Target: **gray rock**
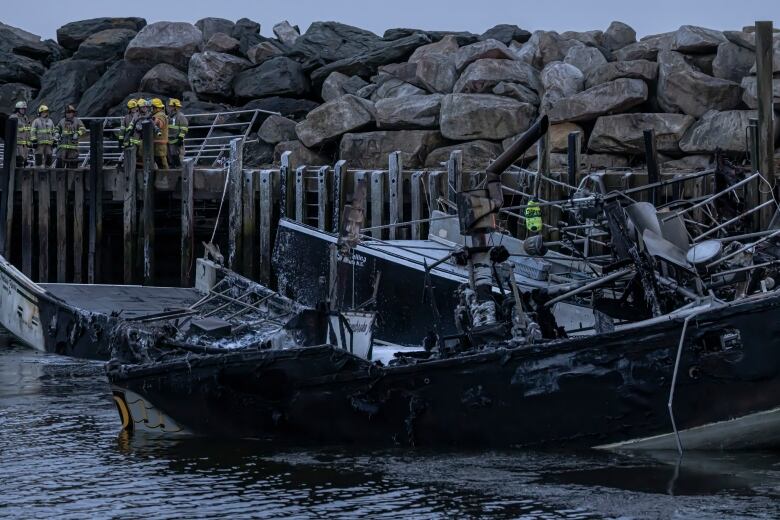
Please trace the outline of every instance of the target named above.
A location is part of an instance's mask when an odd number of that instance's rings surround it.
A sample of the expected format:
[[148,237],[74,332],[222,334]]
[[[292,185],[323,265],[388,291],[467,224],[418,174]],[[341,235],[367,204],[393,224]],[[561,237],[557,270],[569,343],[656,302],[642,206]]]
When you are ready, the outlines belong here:
[[573,31],[567,31],[561,34],[562,38],[575,40],[580,42],[589,47],[603,48],[604,42],[604,33],[600,30],[592,30],[590,31],[581,32]]
[[285,95],[298,96],[306,94],[309,89],[309,82],[300,64],[286,57],[277,57],[266,61],[260,65],[242,72],[236,76],[233,86],[235,95],[240,98],[254,98]]
[[224,33],[219,32],[214,34],[207,42],[204,47],[204,51],[210,51],[229,54],[238,54],[240,50],[240,42],[234,38]]
[[305,120],[297,124],[296,131],[298,138],[305,146],[312,147],[317,146],[342,135],[362,128],[372,123],[375,119],[375,111],[373,103],[353,95],[346,95],[326,103],[311,111],[307,116]]
[[[215,118],[214,114],[233,110],[233,107],[226,104],[196,100],[182,99],[183,104],[182,111],[187,117],[189,126],[201,126],[213,124]],[[237,122],[241,119],[236,115],[222,116],[219,123],[232,123]]]
[[283,55],[283,53],[277,46],[270,42],[266,41],[257,44],[251,47],[247,51],[247,56],[253,64],[260,64],[272,58]]
[[404,82],[393,77],[381,78],[376,90],[370,96],[372,100],[377,100],[410,96],[423,95],[427,94],[427,92],[411,84]]
[[618,21],[613,21],[603,35],[604,46],[612,51],[616,51],[636,42],[636,31],[628,25]]
[[233,93],[232,84],[237,75],[252,65],[248,60],[228,54],[210,51],[205,51],[201,53],[196,53],[191,57],[188,72],[188,79],[193,91],[200,95],[210,95],[228,97]]
[[500,82],[520,83],[538,92],[542,90],[542,86],[539,72],[532,66],[524,62],[495,59],[483,59],[475,62],[468,66],[455,84],[453,92],[458,93],[479,93],[490,92]]
[[199,20],[194,24],[201,32],[203,41],[208,42],[216,33],[222,33],[229,36],[232,35],[235,23],[227,19],[212,17],[207,17]]
[[548,112],[551,122],[575,121],[586,121],[595,119],[600,116],[621,112],[643,103],[648,98],[648,86],[643,80],[622,78],[614,81],[597,85],[577,94],[557,101]]
[[251,47],[268,40],[268,39],[260,35],[261,25],[257,22],[247,18],[242,18],[236,22],[230,35],[240,42],[240,52],[246,54]]
[[588,87],[615,80],[621,78],[626,78],[641,79],[650,82],[654,81],[657,77],[658,73],[658,64],[647,60],[633,60],[635,61],[613,62],[607,63],[601,66],[588,76],[587,83]]
[[[286,117],[298,121],[303,120],[309,112],[321,105],[314,101],[306,99],[299,99],[275,96],[267,98],[252,100],[243,106],[241,110],[254,110],[258,109],[270,112],[277,112]],[[257,129],[268,116],[270,115],[262,112],[257,114],[255,123]],[[243,121],[249,121],[253,115],[244,113],[241,117]]]
[[503,24],[499,24],[488,30],[480,36],[480,40],[484,41],[491,40],[496,40],[506,45],[507,45],[512,41],[516,41],[520,43],[524,43],[530,39],[531,33],[518,27],[517,25]]
[[730,42],[724,42],[719,45],[716,57],[712,63],[713,76],[738,83],[741,82],[743,77],[748,75],[751,68],[755,63],[755,53],[749,50]]
[[674,42],[675,33],[672,32],[643,38],[638,42],[626,46],[614,52],[615,59],[618,61],[625,61],[644,60],[655,61],[659,52],[663,50],[669,50]]
[[674,51],[661,51],[658,56],[659,69],[658,80],[658,101],[661,108],[666,112],[674,113],[679,112],[699,117],[709,110],[727,110],[735,108],[739,105],[742,92],[740,85],[730,81],[709,76],[695,69],[685,61],[683,55]]
[[298,140],[293,140],[284,142],[278,143],[274,150],[274,162],[279,165],[282,154],[288,151],[291,152],[290,159],[290,166],[294,169],[302,165],[319,166],[328,165],[332,163],[331,157],[317,152],[306,147]]
[[130,29],[107,29],[94,34],[81,43],[77,51],[73,56],[74,59],[84,59],[108,61],[115,61],[121,59],[130,41],[136,36],[137,32]]
[[480,59],[507,59],[511,60],[516,59],[514,55],[504,43],[493,39],[487,39],[476,43],[459,48],[455,54],[455,64],[458,71],[462,71],[468,65]]
[[436,56],[450,57],[454,60],[454,54],[458,51],[459,47],[456,36],[448,35],[436,42],[420,46],[413,52],[408,61],[411,63],[417,63],[422,59],[427,57]]
[[380,131],[364,133],[348,133],[342,138],[340,146],[340,159],[346,160],[349,167],[360,168],[385,168],[388,163],[388,154],[400,150],[404,166],[410,168],[419,168],[424,166],[428,153],[432,150],[440,147],[446,143],[439,132],[428,130],[406,130],[404,131]]
[[433,94],[429,95],[416,95],[378,100],[375,105],[377,126],[381,129],[422,129],[438,127],[442,98],[442,94]]
[[83,117],[103,116],[114,106],[121,101],[129,94],[138,90],[139,84],[146,73],[150,70],[152,65],[147,63],[130,62],[126,60],[121,60],[110,67],[100,78],[83,93],[78,104],[79,115]]
[[263,166],[268,166],[273,165],[275,146],[256,138],[250,134],[248,142],[245,143],[243,150],[243,166],[246,168],[257,168]]
[[157,64],[145,74],[141,80],[139,89],[142,91],[152,92],[168,96],[179,97],[190,88],[189,80],[187,75],[175,67],[165,63]]
[[[743,89],[742,99],[749,108],[754,110],[758,108],[757,80],[755,76],[748,76],[742,79],[741,86]],[[780,100],[780,78],[773,78],[772,85],[773,83],[773,98],[777,104]]]
[[70,56],[69,52],[58,44],[52,39],[48,39],[41,42],[46,46],[49,51],[49,55],[45,58],[43,62],[45,66],[50,67],[54,63],[66,59]]
[[501,145],[493,142],[482,140],[474,141],[464,142],[459,144],[435,149],[428,154],[425,164],[425,168],[439,168],[449,160],[451,153],[458,150],[462,152],[462,166],[464,171],[482,171],[496,158],[503,152]]
[[358,76],[348,76],[339,72],[332,72],[324,82],[322,87],[321,96],[326,102],[337,98],[345,94],[356,94],[362,88],[369,84]]
[[538,69],[541,69],[548,64],[555,61],[562,61],[572,47],[585,45],[576,40],[563,38],[561,35],[553,31],[535,31],[527,43],[518,48],[511,44],[509,49],[515,49],[514,53],[518,60],[522,61],[531,65]]
[[440,120],[442,134],[449,139],[458,140],[475,140],[479,139],[498,140],[517,134],[526,130],[531,124],[536,115],[535,106],[506,97],[489,94],[451,94],[445,96],[442,101]]
[[492,93],[498,95],[510,97],[524,103],[528,103],[538,107],[541,103],[540,98],[536,92],[525,86],[518,83],[500,82],[493,88]]
[[666,170],[685,170],[687,171],[704,170],[709,168],[711,164],[713,156],[711,155],[689,155],[678,159],[672,159],[670,158],[661,162],[662,168]]
[[627,154],[645,154],[643,130],[655,130],[657,150],[663,153],[680,153],[679,143],[686,131],[696,121],[693,117],[681,114],[634,113],[600,117],[596,121],[588,145],[588,150],[592,152]]
[[44,61],[48,60],[52,53],[52,49],[44,42],[42,42],[40,36],[36,35],[15,27],[0,22],[0,50],[3,51],[16,54],[35,59]]
[[705,54],[714,53],[720,44],[727,41],[722,32],[697,26],[687,25],[682,25],[676,32],[674,41],[671,49],[679,52],[691,54]]
[[757,112],[740,110],[718,111],[712,110],[703,115],[701,119],[690,128],[680,143],[680,148],[687,153],[713,153],[718,149],[726,152],[737,153],[748,153],[745,136],[750,118],[757,118]]
[[92,35],[104,30],[111,29],[129,29],[135,31],[141,31],[146,25],[146,19],[134,17],[122,18],[114,18],[104,17],[85,20],[77,21],[66,24],[57,30],[57,41],[63,47],[71,51],[76,51],[81,43],[87,39]]
[[628,158],[619,155],[609,154],[588,154],[583,157],[585,171],[599,170],[603,170],[615,168],[625,168],[629,166]]
[[709,76],[713,76],[713,64],[716,58],[716,54],[695,54],[685,55],[685,59],[698,70]]
[[755,34],[741,31],[724,31],[723,34],[728,41],[742,48],[755,52],[756,48],[755,41]]
[[379,87],[379,85],[371,83],[360,89],[355,95],[364,99],[368,99],[375,100],[376,96],[375,95]]
[[[773,74],[777,76],[780,72],[780,37],[775,37],[774,41],[773,50]],[[750,70],[750,75],[755,75],[757,72],[757,67],[755,63]]]
[[607,60],[599,50],[593,47],[583,47],[573,47],[569,50],[564,59],[564,63],[572,65],[578,68],[582,73],[586,77],[599,67],[607,63]]
[[541,102],[541,111],[547,111],[557,100],[574,95],[584,89],[585,79],[583,74],[578,68],[572,65],[560,62],[554,62],[546,65],[541,74],[541,80],[545,90]]
[[41,79],[41,88],[34,102],[29,106],[28,111],[32,114],[37,107],[44,102],[49,107],[52,114],[58,116],[62,114],[66,104],[77,104],[86,90],[100,79],[105,69],[104,63],[90,60],[79,60],[67,59],[54,64],[49,68]]
[[373,50],[382,40],[376,35],[368,31],[336,22],[314,22],[305,33],[298,38],[292,48],[291,57],[323,64],[349,58]]
[[479,41],[479,36],[469,32],[461,31],[431,31],[409,28],[395,28],[386,30],[383,36],[383,40],[390,41],[395,40],[417,33],[422,33],[429,37],[432,42],[437,42],[447,36],[453,36],[460,47],[461,46],[468,45]]
[[271,115],[262,123],[257,134],[260,139],[271,144],[276,144],[285,141],[297,140],[297,136],[295,130],[296,122],[283,116]]
[[15,83],[13,82],[24,83],[37,87],[41,85],[41,76],[45,74],[45,69],[39,61],[29,58],[0,50],[0,83]]
[[14,105],[21,100],[31,103],[37,93],[37,89],[21,83],[8,83],[0,85],[0,113],[10,115],[14,110]]
[[286,20],[273,25],[273,31],[276,36],[284,45],[292,47],[300,36],[300,33],[297,27],[294,27]]
[[454,61],[451,57],[443,56],[428,56],[422,58],[416,62],[416,74],[414,83],[421,85],[430,92],[437,93],[451,93],[458,78],[457,71]]
[[[549,126],[548,132],[550,144],[550,151],[554,153],[568,152],[568,138],[570,133],[578,133],[581,147],[584,151],[584,137],[585,133],[582,127],[574,123],[565,122],[563,123],[553,124]],[[532,146],[523,156],[527,158],[535,158],[538,154],[538,146]],[[519,135],[505,139],[503,142],[503,149],[507,149],[519,136]]]
[[164,62],[186,71],[191,56],[199,50],[202,38],[201,31],[191,24],[180,22],[156,22],[144,27],[129,44],[125,52],[125,59],[132,61],[146,61],[155,63]]
[[416,49],[430,41],[424,34],[416,34],[408,37],[389,42],[380,42],[373,48],[362,53],[335,61],[315,70],[311,74],[312,81],[316,83],[321,82],[332,72],[337,71],[349,75],[369,76],[375,73],[379,66],[404,60],[410,56]]
[[378,68],[378,72],[380,76],[384,74],[394,77],[404,82],[409,83],[421,88],[425,88],[422,84],[417,82],[417,63],[402,62],[404,63],[398,63],[383,65]]

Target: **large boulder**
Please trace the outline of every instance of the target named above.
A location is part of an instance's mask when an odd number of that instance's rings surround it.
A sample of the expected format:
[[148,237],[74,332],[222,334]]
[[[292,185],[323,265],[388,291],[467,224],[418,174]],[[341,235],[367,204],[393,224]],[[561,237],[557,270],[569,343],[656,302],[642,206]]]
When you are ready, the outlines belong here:
[[499,59],[484,59],[476,61],[467,67],[454,86],[453,93],[480,93],[491,92],[494,87],[501,82],[520,83],[538,92],[543,89],[539,72],[532,66],[524,62]]
[[595,70],[601,66],[607,64],[607,60],[601,51],[594,47],[583,47],[573,47],[569,50],[564,59],[564,63],[572,65],[579,69],[586,78]]
[[413,52],[408,61],[412,63],[418,62],[424,58],[434,56],[438,57],[445,56],[450,56],[458,52],[459,46],[457,39],[454,35],[448,35],[435,42],[420,46]]
[[417,33],[422,33],[429,37],[432,42],[436,42],[448,36],[453,36],[459,46],[469,45],[479,40],[479,36],[469,32],[462,31],[458,32],[450,31],[432,31],[410,28],[393,28],[385,31],[382,38],[387,41],[395,40]]
[[39,60],[47,60],[52,53],[52,49],[44,42],[42,42],[40,36],[36,35],[15,27],[0,22],[0,50],[28,57]]
[[103,116],[112,107],[123,100],[127,95],[138,90],[139,84],[146,73],[151,69],[152,65],[147,63],[130,62],[126,60],[121,60],[113,65],[102,75],[100,79],[85,91],[78,104],[78,111],[81,116]]
[[658,72],[658,66],[655,62],[644,60],[636,60],[632,61],[614,62],[607,63],[599,67],[587,77],[587,84],[589,88],[593,86],[615,80],[621,78],[626,78],[641,79],[648,82],[656,80]]
[[37,89],[21,83],[8,83],[0,85],[0,114],[10,115],[14,110],[14,105],[21,100],[31,103],[37,93]]
[[41,104],[45,103],[50,109],[54,117],[61,115],[66,105],[71,104],[77,105],[86,90],[100,79],[105,69],[104,63],[100,61],[67,59],[54,64],[46,72],[41,80],[41,88],[35,100],[29,108],[31,113]]
[[239,54],[240,50],[240,42],[234,38],[224,33],[219,32],[213,35],[206,43],[203,48],[204,51],[210,51],[229,54]]
[[589,47],[600,49],[600,52],[612,53],[604,47],[604,32],[600,30],[592,30],[583,32],[573,31],[566,31],[561,33],[561,37],[565,39],[578,41]]
[[[270,115],[264,112],[275,112],[294,120],[299,121],[304,119],[308,113],[321,105],[313,100],[274,96],[269,98],[257,99],[250,101],[243,106],[241,110],[261,110],[266,111],[258,113],[256,123],[257,127]],[[248,121],[251,117],[251,115],[246,114],[241,117]]]
[[[577,133],[579,138],[581,149],[584,149],[584,137],[585,133],[582,127],[574,123],[565,122],[550,125],[548,131],[550,147],[551,152],[556,153],[567,152],[569,147],[568,142],[569,135],[573,133]],[[521,135],[517,135],[506,139],[502,142],[504,150],[508,149],[517,139]],[[532,146],[523,156],[527,158],[535,158],[538,154],[538,146]]]
[[738,107],[741,100],[742,90],[739,84],[726,80],[707,75],[696,69],[686,61],[682,54],[674,51],[661,51],[658,56],[659,69],[658,78],[658,103],[663,110],[670,113],[681,112],[696,117],[700,117],[709,110],[728,110]]
[[365,87],[368,83],[358,76],[348,76],[339,72],[333,72],[327,77],[322,86],[321,96],[325,102],[330,101],[339,97],[345,94],[356,94],[361,88]]
[[669,50],[673,44],[675,35],[673,32],[655,35],[651,35],[643,38],[638,42],[626,46],[618,50],[614,51],[614,56],[617,61],[623,61],[644,60],[655,61],[659,52],[663,50]]
[[12,83],[14,82],[23,83],[37,87],[41,85],[41,76],[45,74],[45,69],[39,61],[29,58],[0,50],[0,83]]
[[289,47],[293,46],[300,36],[299,30],[297,26],[293,26],[286,20],[273,25],[273,32],[279,40],[283,44]]
[[747,76],[751,68],[755,63],[755,54],[754,52],[730,42],[723,42],[718,47],[717,54],[712,64],[713,76],[731,81],[739,84],[745,76]]
[[496,158],[501,154],[503,150],[501,144],[483,140],[465,142],[450,146],[435,149],[428,154],[425,164],[425,168],[441,168],[447,163],[453,151],[461,151],[462,155],[462,168],[466,171],[471,171],[475,170],[482,171]]
[[264,62],[259,66],[243,71],[235,77],[233,88],[236,96],[240,98],[256,98],[272,96],[300,96],[306,94],[309,89],[309,82],[300,64],[294,60],[284,57],[277,57]]
[[246,54],[251,47],[268,40],[268,39],[260,35],[261,28],[261,24],[248,18],[240,18],[234,25],[230,36],[236,39],[240,42],[240,52]]
[[515,56],[504,43],[494,39],[485,39],[485,40],[459,48],[456,52],[455,57],[455,64],[458,71],[462,71],[467,66],[480,59],[505,59],[514,60]]
[[296,130],[295,132],[296,122],[286,117],[275,115],[270,115],[262,124],[257,133],[259,139],[271,144],[276,144],[285,141],[297,140]]
[[383,40],[375,34],[359,28],[336,22],[314,22],[303,35],[296,39],[295,43],[292,47],[291,57],[299,58],[310,63],[306,68],[312,68],[343,59],[349,58],[373,50]]
[[248,60],[228,54],[209,51],[193,54],[188,69],[188,79],[193,91],[198,94],[226,97],[232,96],[232,81],[240,73],[252,65]]
[[526,43],[519,47],[509,46],[515,49],[515,54],[518,59],[531,65],[538,69],[541,69],[551,62],[563,60],[572,47],[581,46],[585,44],[573,39],[568,39],[553,31],[535,31],[531,37]]
[[457,78],[457,70],[455,64],[455,54],[459,48],[456,36],[448,35],[437,42],[422,46],[416,49],[408,61],[416,66],[414,83],[421,85],[429,91],[435,93],[451,93]]
[[202,39],[202,32],[192,24],[181,22],[156,22],[144,27],[129,44],[125,52],[125,59],[132,61],[146,61],[155,63],[164,62],[186,71],[191,56],[198,52]]
[[115,18],[104,17],[78,21],[69,23],[57,29],[57,41],[63,47],[71,51],[76,51],[82,42],[86,40],[91,36],[102,31],[109,29],[129,29],[135,31],[141,31],[146,25],[146,20],[137,17]]
[[557,100],[574,95],[584,89],[585,79],[583,73],[575,66],[561,62],[554,62],[546,65],[541,74],[541,80],[544,87],[544,93],[541,103],[541,110],[545,111],[551,107]]
[[147,72],[141,80],[139,89],[143,91],[153,92],[172,97],[181,97],[182,93],[190,89],[189,79],[187,75],[175,67],[166,63],[157,64]]
[[349,75],[369,76],[375,73],[379,66],[405,60],[419,47],[431,41],[423,34],[415,34],[408,37],[389,42],[380,42],[370,49],[359,54],[335,61],[314,70],[311,74],[312,82],[319,83],[324,81],[330,73],[337,71]]
[[536,115],[536,108],[532,105],[520,102],[507,97],[490,94],[451,94],[445,96],[442,101],[440,120],[442,134],[449,139],[458,140],[475,140],[479,139],[500,140],[524,131],[531,125]]
[[94,34],[81,43],[77,51],[73,56],[74,59],[84,59],[108,61],[114,61],[121,59],[130,41],[136,36],[137,32],[130,29],[108,29]]
[[535,106],[539,106],[541,102],[539,96],[535,91],[524,85],[518,83],[506,82],[500,82],[492,89],[492,93],[498,95],[510,97],[524,103],[528,103]]
[[[427,92],[411,84],[404,82],[393,77],[384,76],[380,76],[376,89],[370,97],[374,102],[382,99],[397,98],[410,96],[425,95]],[[358,91],[357,95],[364,97],[365,88]]]
[[[757,80],[755,76],[748,76],[742,79],[741,87],[743,88],[743,94],[742,98],[745,104],[751,109],[758,109]],[[780,102],[780,78],[776,77],[773,80],[773,95],[775,106]]]
[[506,45],[513,41],[523,43],[529,40],[531,36],[530,32],[522,29],[516,25],[506,24],[499,24],[484,32],[480,37],[480,41],[496,40]]
[[704,114],[701,119],[690,128],[680,143],[680,148],[687,153],[713,153],[719,149],[725,152],[738,153],[748,153],[748,148],[745,137],[750,118],[757,118],[757,112],[740,110],[720,111],[713,110]]
[[588,151],[593,152],[627,154],[645,154],[643,131],[648,130],[654,130],[656,139],[657,151],[664,153],[680,153],[679,143],[686,131],[696,121],[693,117],[681,114],[634,113],[606,116],[597,119],[588,144]]
[[696,26],[688,25],[683,25],[676,31],[674,40],[671,49],[680,52],[690,54],[710,54],[716,52],[719,45],[727,40],[721,31],[714,30]]
[[420,88],[424,88],[423,84],[417,81],[417,63],[403,62],[380,66],[378,70],[379,76],[388,75],[407,83],[411,83]]
[[265,41],[257,44],[249,48],[246,53],[251,62],[255,64],[260,64],[270,59],[284,54],[282,50],[276,45],[269,41]]
[[244,168],[256,168],[273,165],[274,159],[275,146],[257,138],[253,135],[250,135],[248,140],[243,147],[243,156],[242,160]]
[[621,112],[641,104],[648,99],[648,86],[643,80],[622,78],[614,81],[597,85],[575,95],[558,100],[548,112],[548,116],[552,122],[574,121],[586,121],[595,119],[600,116]]
[[603,35],[604,46],[611,51],[616,51],[636,42],[636,31],[628,25],[618,21],[613,21]]
[[302,165],[317,166],[328,165],[332,163],[331,157],[305,147],[299,140],[292,140],[278,143],[274,150],[274,162],[279,165],[282,154],[286,152],[291,152],[290,157],[290,166],[294,169]]
[[201,31],[203,41],[208,42],[215,34],[220,33],[227,35],[231,35],[235,26],[234,22],[226,19],[213,17],[199,19],[194,25]]
[[428,153],[432,150],[446,144],[439,132],[430,130],[407,130],[405,131],[380,131],[364,133],[347,133],[342,139],[340,145],[340,159],[346,160],[349,167],[358,168],[383,168],[387,166],[389,153],[400,150],[404,166],[410,168],[419,168],[424,166]]
[[375,105],[377,126],[383,129],[413,129],[438,128],[439,118],[443,95],[439,94],[417,95],[378,100]]
[[375,119],[375,111],[373,103],[353,95],[345,95],[337,99],[326,103],[311,111],[304,120],[296,125],[296,132],[300,141],[308,147],[314,147],[336,138],[346,133],[360,129],[373,123]]

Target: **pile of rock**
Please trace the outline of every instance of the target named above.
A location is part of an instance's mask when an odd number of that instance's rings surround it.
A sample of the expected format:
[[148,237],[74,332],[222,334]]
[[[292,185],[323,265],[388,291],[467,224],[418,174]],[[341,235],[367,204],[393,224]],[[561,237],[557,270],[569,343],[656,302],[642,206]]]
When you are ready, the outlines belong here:
[[[407,168],[438,167],[453,149],[462,149],[466,168],[483,168],[543,112],[552,119],[552,165],[564,167],[568,133],[580,132],[584,163],[591,167],[625,166],[643,161],[642,130],[654,129],[663,161],[677,166],[701,166],[717,148],[736,155],[745,153],[745,128],[756,107],[755,38],[752,27],[725,32],[692,26],[638,40],[633,28],[615,21],[605,30],[582,32],[526,31],[514,25],[499,25],[482,34],[391,29],[382,36],[337,22],[314,22],[304,34],[285,21],[273,27],[274,38],[260,36],[260,24],[251,20],[202,19],[195,24],[176,22],[147,23],[141,18],[101,18],[70,23],[57,30],[57,43],[0,23],[0,111],[9,114],[16,99],[28,99],[32,108],[45,101],[57,115],[67,103],[77,103],[81,116],[120,115],[126,100],[137,95],[181,97],[185,113],[257,108],[283,114],[260,117],[255,128],[258,138],[247,149],[249,164],[269,163],[289,149],[296,164],[324,164],[345,158],[353,168],[385,167],[389,151],[401,150]],[[780,101],[780,35],[775,39],[774,94]]]

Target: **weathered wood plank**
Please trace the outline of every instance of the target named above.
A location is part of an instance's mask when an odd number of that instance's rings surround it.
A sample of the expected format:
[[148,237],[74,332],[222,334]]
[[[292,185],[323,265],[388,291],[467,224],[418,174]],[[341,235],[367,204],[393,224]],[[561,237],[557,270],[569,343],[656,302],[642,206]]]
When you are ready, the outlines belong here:
[[259,279],[261,283],[268,284],[271,280],[271,263],[273,243],[272,242],[272,224],[274,200],[274,178],[272,170],[262,170],[259,175],[259,257]]
[[296,168],[295,175],[295,210],[294,217],[297,222],[305,222],[304,204],[305,198],[305,176],[307,167],[303,165]]
[[287,151],[281,154],[280,163],[280,217],[285,218],[295,218],[294,214],[295,202],[295,177],[292,171],[290,161],[291,152]]
[[339,160],[334,167],[332,188],[333,194],[333,213],[331,229],[332,232],[339,232],[340,226],[341,213],[344,203],[346,175],[346,160]]
[[154,257],[155,227],[154,223],[155,169],[153,151],[153,126],[149,123],[145,123],[143,127],[143,238],[143,280],[145,285],[153,285],[155,272]]
[[135,253],[135,245],[137,230],[137,196],[136,163],[136,154],[134,148],[129,148],[124,151],[123,186],[124,186],[123,203],[123,279],[125,284],[132,284],[134,281],[134,275],[136,258]]
[[317,173],[317,186],[318,214],[317,223],[318,229],[325,231],[328,227],[330,220],[330,197],[329,195],[331,182],[330,181],[329,166],[322,166]]
[[[390,153],[389,160],[388,180],[389,186],[389,224],[395,225],[403,221],[404,216],[403,213],[404,206],[403,191],[403,165],[402,156],[400,150]],[[405,229],[401,228],[391,227],[388,235],[390,240],[401,238],[406,238]]]
[[56,171],[56,215],[57,249],[57,283],[65,283],[67,275],[67,217],[68,185],[67,183],[68,171]]
[[255,278],[254,241],[256,230],[255,189],[256,172],[251,170],[247,170],[242,173],[242,182],[243,182],[242,195],[242,274],[250,278]]
[[33,172],[29,170],[18,170],[16,173],[19,178],[21,190],[21,220],[22,272],[28,277],[32,278],[32,244],[34,200],[33,197]]
[[2,190],[2,197],[0,197],[0,254],[4,255],[7,259],[10,259],[10,250],[12,225],[13,221],[14,197],[14,172],[16,157],[16,148],[17,120],[8,118],[5,125],[4,154],[4,159],[2,167],[0,170],[0,190]]
[[450,156],[447,163],[447,198],[450,203],[450,207],[448,209],[448,213],[453,214],[456,212],[455,205],[457,192],[463,191],[463,181],[462,176],[463,172],[462,163],[462,150],[456,150],[451,152]]
[[88,283],[94,284],[100,279],[101,273],[100,255],[102,254],[102,210],[103,180],[103,121],[94,119],[90,124],[90,177],[89,181],[90,189],[89,224]]
[[425,199],[423,187],[424,177],[424,172],[419,171],[412,173],[411,178],[410,194],[411,198],[411,240],[420,240],[422,236],[422,225],[423,211],[425,203]]
[[241,218],[242,202],[243,138],[236,138],[231,140],[230,145],[230,155],[228,173],[229,177],[228,182],[228,202],[229,206],[228,223],[228,266],[230,269],[237,270],[241,253],[241,229],[242,229]]
[[74,264],[73,275],[73,279],[74,283],[83,283],[83,277],[84,225],[84,175],[82,171],[74,171],[73,179],[74,201],[73,211],[74,213],[73,236],[73,260]]
[[192,277],[192,271],[194,259],[194,184],[193,179],[194,159],[185,159],[182,165],[181,188],[181,252],[180,275],[180,283],[182,287],[187,287],[192,286],[193,282]]
[[37,228],[39,246],[38,255],[38,282],[45,283],[49,281],[49,228],[51,216],[50,213],[51,189],[51,171],[47,169],[37,170],[38,174],[38,230]]
[[[374,228],[384,225],[385,179],[385,173],[382,171],[373,171],[371,174],[371,227]],[[372,237],[381,240],[384,234],[384,229],[372,229],[370,233]]]

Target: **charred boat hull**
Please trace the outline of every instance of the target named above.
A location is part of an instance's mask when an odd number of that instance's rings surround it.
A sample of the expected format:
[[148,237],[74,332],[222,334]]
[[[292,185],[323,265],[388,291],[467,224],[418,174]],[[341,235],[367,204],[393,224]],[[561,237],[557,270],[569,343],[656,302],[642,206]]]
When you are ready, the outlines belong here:
[[[116,394],[135,393],[185,430],[197,434],[260,438],[277,442],[391,444],[422,446],[533,446],[544,445],[676,448],[668,407],[678,348],[686,316],[692,315],[684,338],[673,401],[674,416],[686,449],[762,448],[780,446],[780,431],[777,427],[780,404],[780,297],[773,295],[717,308],[688,310],[688,314],[660,318],[643,326],[598,336],[562,340],[535,347],[509,349],[497,344],[475,353],[434,360],[407,360],[407,364],[379,367],[330,346],[271,351],[245,351],[151,365],[112,365],[107,372]],[[132,427],[144,430],[144,420],[134,417]]]

